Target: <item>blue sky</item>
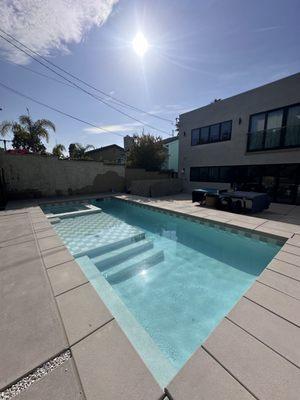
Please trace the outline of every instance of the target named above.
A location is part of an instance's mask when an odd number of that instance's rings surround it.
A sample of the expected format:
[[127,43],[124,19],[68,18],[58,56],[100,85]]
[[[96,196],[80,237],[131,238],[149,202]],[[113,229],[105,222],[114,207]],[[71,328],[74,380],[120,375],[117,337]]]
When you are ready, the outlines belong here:
[[[174,121],[179,113],[207,104],[216,98],[224,98],[300,71],[300,30],[299,26],[300,0],[218,0],[194,1],[166,0],[162,1],[90,0],[4,0],[0,12],[0,27],[60,66],[100,89],[120,99],[147,111]],[[52,73],[12,48],[0,38],[0,82],[41,101],[95,124],[122,135],[142,132],[142,126],[75,89],[28,71],[24,66],[54,77]],[[122,136],[104,133],[67,118],[8,92],[0,86],[0,120],[15,119],[29,108],[33,119],[48,118],[56,124],[57,132],[51,135],[49,150],[57,143],[63,143],[66,147],[72,142],[92,144],[96,147],[114,143],[122,145]],[[132,116],[171,134],[174,127],[171,123],[123,109]],[[138,31],[142,31],[151,46],[142,59],[133,50],[131,42]],[[146,132],[168,136],[145,126]]]

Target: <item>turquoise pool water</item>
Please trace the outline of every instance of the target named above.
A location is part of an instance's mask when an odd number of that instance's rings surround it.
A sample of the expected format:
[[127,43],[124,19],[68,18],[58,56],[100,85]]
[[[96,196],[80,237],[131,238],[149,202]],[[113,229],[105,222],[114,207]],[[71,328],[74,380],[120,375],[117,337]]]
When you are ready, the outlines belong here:
[[63,213],[72,212],[83,210],[86,210],[87,208],[84,203],[77,201],[79,202],[63,202],[50,204],[41,205],[42,211],[46,214],[59,214]]
[[[89,279],[112,312],[133,344],[142,356],[154,375],[163,386],[168,382],[237,302],[279,250],[279,244],[266,242],[144,208],[119,200],[108,199],[97,203],[103,211],[89,216],[81,216],[64,219],[54,225],[55,229],[75,256]],[[161,361],[161,368],[156,364]]]

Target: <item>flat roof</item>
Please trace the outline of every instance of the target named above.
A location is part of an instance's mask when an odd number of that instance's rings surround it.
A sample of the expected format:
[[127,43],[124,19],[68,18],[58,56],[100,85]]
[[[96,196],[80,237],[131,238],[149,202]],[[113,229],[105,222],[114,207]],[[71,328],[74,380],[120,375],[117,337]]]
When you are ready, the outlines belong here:
[[293,79],[298,78],[300,79],[300,72],[298,72],[298,73],[290,75],[286,77],[265,84],[245,91],[229,97],[222,99],[216,99],[216,101],[214,101],[208,104],[191,110],[180,114],[180,116],[188,114],[208,107],[213,107],[217,105],[223,104],[223,103],[235,98],[235,97],[246,94],[246,93],[250,93],[265,87],[286,81]]

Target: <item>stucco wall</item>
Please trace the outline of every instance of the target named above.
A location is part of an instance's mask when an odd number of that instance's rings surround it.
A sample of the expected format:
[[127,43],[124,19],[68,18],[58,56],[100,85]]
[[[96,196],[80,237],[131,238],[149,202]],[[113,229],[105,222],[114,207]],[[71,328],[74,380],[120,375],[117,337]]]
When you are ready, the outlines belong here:
[[165,144],[166,149],[167,147],[168,154],[168,158],[166,161],[165,166],[168,170],[172,170],[176,172],[178,172],[178,158],[179,146],[179,142],[180,141],[176,140],[175,141]]
[[180,193],[182,190],[182,181],[179,179],[166,179],[164,180],[140,180],[132,181],[131,194],[149,197],[158,197],[170,195]]
[[170,177],[169,173],[166,173],[158,171],[146,171],[145,169],[135,168],[126,168],[125,170],[126,184],[128,186],[130,186],[131,182],[135,180],[148,180],[167,179]]
[[82,161],[60,160],[54,157],[50,157],[34,155],[18,155],[0,154],[0,168],[4,169],[6,183],[10,198],[67,195],[85,193],[94,193],[110,191],[123,191],[125,187],[125,168],[121,165],[106,165],[100,162],[90,161]]
[[[300,149],[268,150],[270,151],[246,153],[247,135],[250,115],[260,112],[298,103],[300,103],[300,73],[294,75],[229,98],[192,111],[184,114],[180,115],[179,148],[179,171],[185,170],[185,174],[181,173],[180,176],[185,181],[185,189],[191,189],[194,187],[199,187],[199,182],[189,182],[190,167],[236,165],[269,164],[294,163],[300,163]],[[230,141],[219,142],[195,146],[191,146],[191,130],[197,128],[221,122],[228,120],[232,120],[232,133]]]

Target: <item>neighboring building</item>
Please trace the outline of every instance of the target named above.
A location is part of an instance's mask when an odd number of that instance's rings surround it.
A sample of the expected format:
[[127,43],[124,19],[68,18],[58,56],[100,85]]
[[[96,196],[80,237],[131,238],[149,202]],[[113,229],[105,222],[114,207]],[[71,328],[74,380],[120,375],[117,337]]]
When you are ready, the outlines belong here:
[[180,115],[179,124],[179,172],[184,181],[185,189],[190,190],[201,187],[211,187],[226,188],[236,185],[247,190],[266,191],[271,195],[273,201],[295,204],[300,204],[300,73],[299,73],[226,99]]
[[124,164],[125,162],[125,152],[123,148],[115,144],[111,145],[110,145],[92,150],[85,153],[89,156],[89,157],[95,161],[101,161],[105,163],[116,164]]
[[130,150],[134,143],[134,137],[132,136],[126,135],[123,139],[125,153],[126,153]]
[[167,149],[168,157],[165,162],[163,166],[163,169],[165,169],[173,171],[177,173],[178,171],[178,161],[179,143],[178,136],[174,137],[171,137],[163,140],[164,145]]

